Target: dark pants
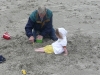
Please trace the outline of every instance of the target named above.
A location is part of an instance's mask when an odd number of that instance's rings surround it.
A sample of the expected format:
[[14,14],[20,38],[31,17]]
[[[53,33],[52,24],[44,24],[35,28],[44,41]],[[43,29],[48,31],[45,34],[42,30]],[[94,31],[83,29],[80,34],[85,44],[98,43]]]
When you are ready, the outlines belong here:
[[[53,39],[51,40],[56,41],[58,39],[55,34],[55,30],[52,28],[51,32],[48,34],[44,36],[43,37],[43,38],[48,37],[50,37],[50,39]],[[39,35],[39,32],[34,30],[33,33],[33,35],[36,41],[36,36]]]

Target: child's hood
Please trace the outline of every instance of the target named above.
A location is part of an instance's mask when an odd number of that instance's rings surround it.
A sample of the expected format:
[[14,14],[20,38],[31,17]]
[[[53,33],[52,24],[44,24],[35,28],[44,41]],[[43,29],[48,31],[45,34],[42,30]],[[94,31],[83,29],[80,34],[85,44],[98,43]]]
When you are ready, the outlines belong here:
[[62,35],[64,38],[67,34],[67,31],[63,28],[58,28],[58,30]]

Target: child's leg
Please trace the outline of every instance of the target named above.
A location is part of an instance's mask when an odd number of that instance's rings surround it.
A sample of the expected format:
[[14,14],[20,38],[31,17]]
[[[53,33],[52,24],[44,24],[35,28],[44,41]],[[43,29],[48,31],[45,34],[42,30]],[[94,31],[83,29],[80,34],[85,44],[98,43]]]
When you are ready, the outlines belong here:
[[45,52],[43,47],[41,48],[36,48],[35,51],[38,52]]

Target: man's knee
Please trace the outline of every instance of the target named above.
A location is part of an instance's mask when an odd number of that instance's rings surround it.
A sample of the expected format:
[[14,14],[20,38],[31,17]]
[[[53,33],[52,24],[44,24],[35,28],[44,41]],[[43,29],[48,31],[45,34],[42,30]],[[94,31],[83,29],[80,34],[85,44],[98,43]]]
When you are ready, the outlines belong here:
[[50,38],[54,41],[58,40],[59,39],[55,36],[53,36]]

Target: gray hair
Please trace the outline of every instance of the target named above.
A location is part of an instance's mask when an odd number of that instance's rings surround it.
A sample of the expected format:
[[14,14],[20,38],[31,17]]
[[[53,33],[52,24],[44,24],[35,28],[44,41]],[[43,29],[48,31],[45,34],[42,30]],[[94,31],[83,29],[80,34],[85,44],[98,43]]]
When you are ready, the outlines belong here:
[[38,9],[38,13],[43,14],[47,13],[46,12],[46,7],[44,6],[39,6]]

